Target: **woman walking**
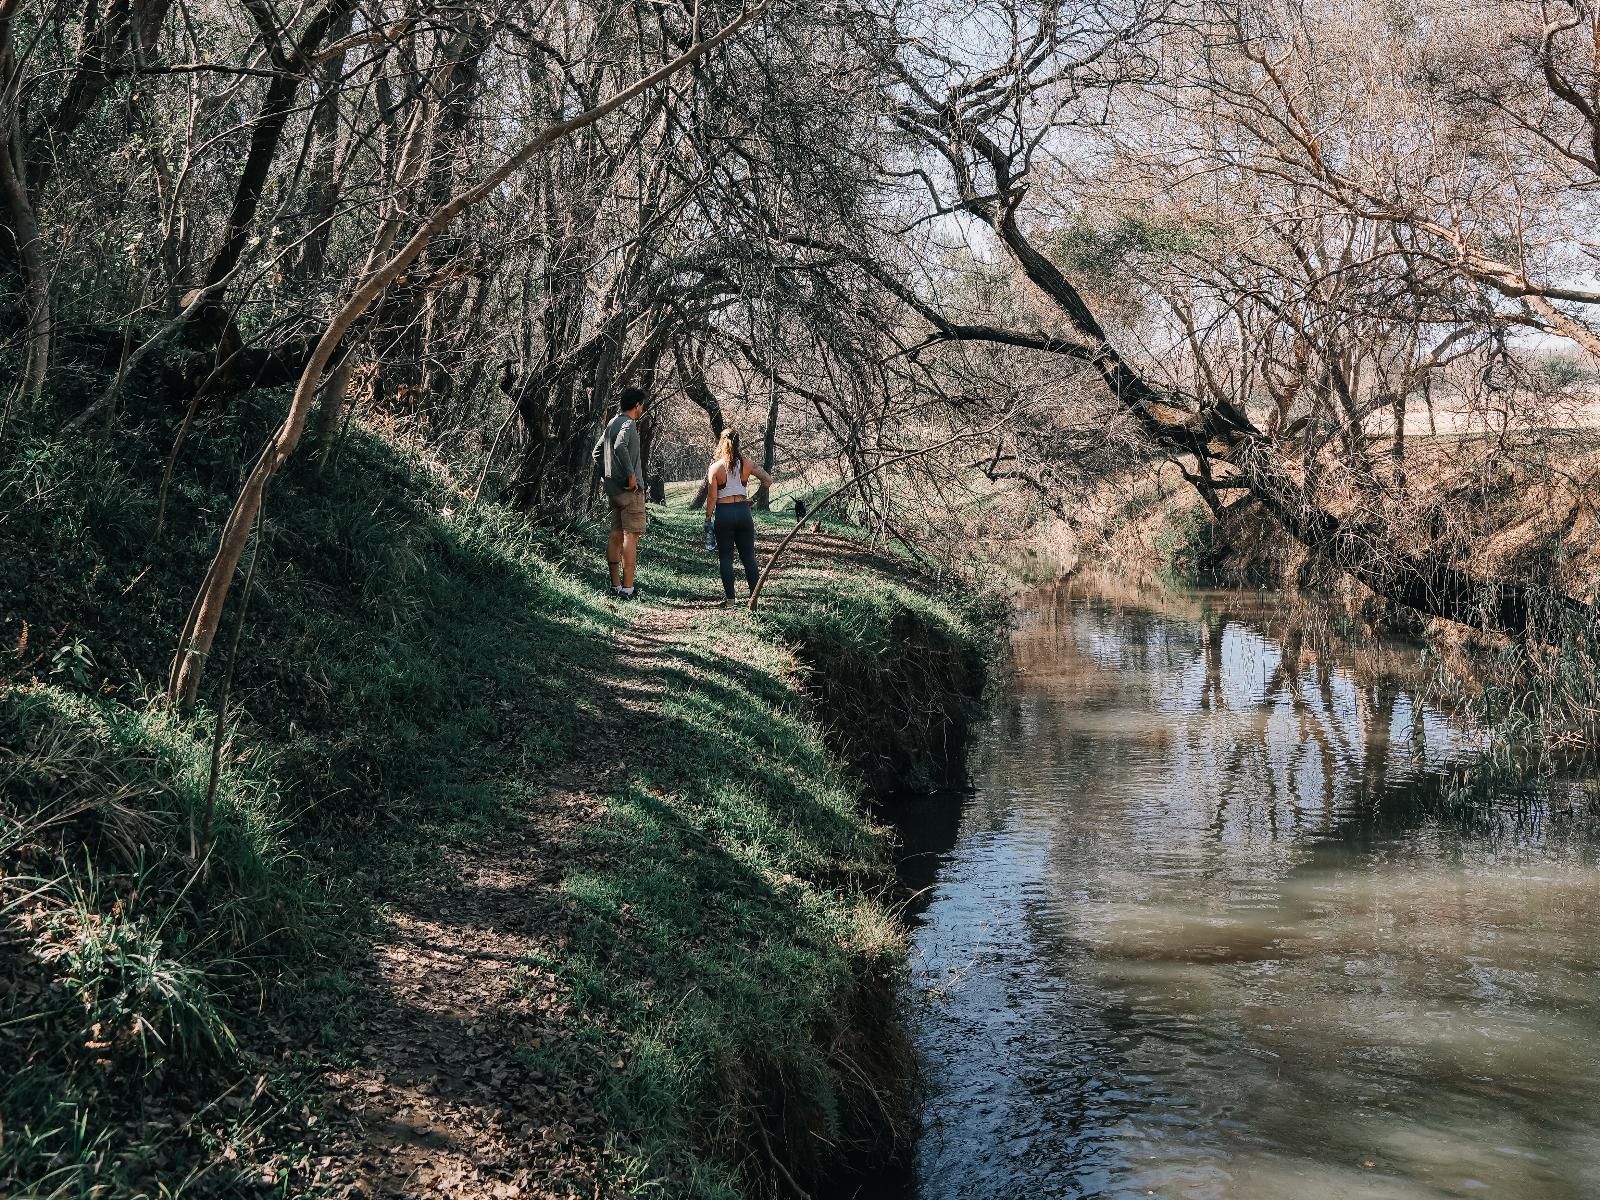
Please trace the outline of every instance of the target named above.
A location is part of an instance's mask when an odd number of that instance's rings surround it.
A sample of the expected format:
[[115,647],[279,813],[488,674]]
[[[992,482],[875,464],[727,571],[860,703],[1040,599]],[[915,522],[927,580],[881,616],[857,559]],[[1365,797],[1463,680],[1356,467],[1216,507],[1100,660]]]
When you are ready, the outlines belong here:
[[714,532],[726,605],[734,600],[733,554],[736,548],[742,561],[750,589],[754,591],[759,575],[754,546],[755,531],[747,487],[749,478],[755,477],[770,487],[773,480],[768,473],[742,455],[737,431],[724,429],[707,474],[707,527]]

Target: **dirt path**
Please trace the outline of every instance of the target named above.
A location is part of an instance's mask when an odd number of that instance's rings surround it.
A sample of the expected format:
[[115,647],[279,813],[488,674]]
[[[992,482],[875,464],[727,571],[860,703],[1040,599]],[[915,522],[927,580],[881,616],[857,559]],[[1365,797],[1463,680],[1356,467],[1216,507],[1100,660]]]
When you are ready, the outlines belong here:
[[[613,638],[609,684],[596,684],[583,755],[538,780],[538,800],[517,826],[488,842],[449,854],[440,884],[394,901],[385,933],[356,985],[368,1012],[351,1068],[330,1076],[339,1154],[331,1157],[321,1177],[351,1196],[378,1198],[437,1196],[465,1200],[510,1197],[599,1197],[605,1176],[605,1133],[590,1101],[608,1058],[571,1042],[573,1025],[554,976],[529,964],[560,957],[567,943],[561,890],[565,876],[582,862],[578,831],[606,816],[605,797],[624,782],[624,763],[594,757],[593,748],[626,744],[625,726],[660,715],[669,671],[685,665],[678,652],[692,641],[691,625],[713,610],[714,601],[653,599],[619,608],[629,623]],[[793,545],[788,562],[857,567],[876,558],[848,539],[809,533]],[[569,1064],[586,1060],[594,1065],[574,1072]]]
[[[398,903],[359,987],[370,1000],[355,1067],[327,1078],[335,1092],[338,1139],[344,1151],[323,1175],[350,1196],[483,1198],[599,1196],[604,1176],[604,1132],[590,1102],[601,1061],[589,1073],[546,1075],[539,1060],[581,1060],[586,1054],[575,1047],[562,1059],[570,1024],[553,975],[529,967],[530,960],[559,955],[565,943],[559,888],[578,857],[574,833],[605,815],[604,795],[623,778],[621,762],[569,764],[540,782],[539,802],[514,831],[448,858],[445,883]],[[621,725],[657,713],[665,686],[663,670],[701,605],[657,602],[626,607],[630,624],[614,641],[615,656],[638,685],[594,708],[597,725],[586,745],[620,744]]]

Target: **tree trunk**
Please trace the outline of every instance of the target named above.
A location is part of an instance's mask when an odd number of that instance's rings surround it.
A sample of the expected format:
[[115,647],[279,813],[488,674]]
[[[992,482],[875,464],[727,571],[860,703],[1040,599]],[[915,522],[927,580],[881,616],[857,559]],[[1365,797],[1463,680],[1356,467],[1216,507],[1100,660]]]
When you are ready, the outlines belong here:
[[[448,228],[431,244],[402,287],[392,289],[380,309],[381,328],[372,341],[384,347],[383,362],[388,394],[399,402],[400,411],[423,418],[431,436],[437,436],[451,402],[455,381],[446,365],[452,349],[465,339],[457,317],[467,298],[467,282],[457,269],[461,246],[457,231]],[[470,11],[459,19],[441,66],[428,82],[437,99],[425,138],[426,151],[418,159],[418,197],[407,197],[407,206],[429,212],[447,201],[464,157],[466,131],[471,127],[482,84],[480,61],[487,44],[488,26]]]
[[355,7],[355,0],[331,0],[312,20],[289,60],[292,69],[278,73],[270,80],[257,116],[252,125],[249,149],[236,187],[222,242],[207,269],[203,285],[208,292],[218,290],[236,267],[245,250],[267,178],[299,90],[315,54],[331,28]]
[[640,465],[645,478],[640,481],[640,487],[645,486],[650,477],[649,461],[659,422],[655,417],[647,412],[641,418],[639,425],[640,451]]
[[[297,280],[314,281],[322,275],[337,209],[341,170],[348,147],[348,137],[340,137],[338,84],[347,58],[347,51],[341,50],[329,57],[317,71],[318,98],[311,119],[315,140],[311,178],[307,187],[310,227],[287,274]],[[330,36],[336,43],[351,32],[354,23],[353,10],[344,13],[330,30]]]
[[[779,416],[780,394],[774,382],[769,381],[770,394],[763,439],[762,467],[769,475],[776,464],[776,436]],[[770,511],[770,486],[764,482],[759,485],[754,501],[754,507],[760,511]]]
[[12,23],[16,0],[0,4],[0,128],[0,193],[21,267],[27,302],[27,346],[23,385],[30,404],[42,394],[50,364],[53,326],[50,299],[50,281],[38,224],[27,186],[18,112],[21,69],[14,56]]
[[349,391],[357,365],[356,346],[347,347],[322,389],[313,434],[313,445],[319,473],[325,470],[333,454],[349,403]]
[[516,391],[515,404],[527,438],[527,445],[512,488],[513,504],[522,511],[538,511],[544,504],[543,488],[550,443],[550,423],[551,393],[542,373],[523,383]]

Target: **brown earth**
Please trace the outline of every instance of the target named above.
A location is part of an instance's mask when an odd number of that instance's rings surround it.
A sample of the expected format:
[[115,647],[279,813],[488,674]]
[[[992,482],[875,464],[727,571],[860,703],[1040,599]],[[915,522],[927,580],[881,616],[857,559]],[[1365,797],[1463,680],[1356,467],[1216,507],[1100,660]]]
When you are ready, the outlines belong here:
[[[1536,439],[1428,438],[1413,443],[1406,462],[1407,492],[1403,501],[1386,498],[1380,516],[1415,550],[1430,543],[1448,546],[1461,564],[1485,576],[1513,576],[1542,580],[1587,600],[1600,585],[1600,452],[1593,437],[1568,435],[1548,445]],[[1041,545],[1066,572],[1089,565],[1139,574],[1162,570],[1183,514],[1204,509],[1200,499],[1172,464],[1156,463],[1103,482],[1074,512],[1074,528],[1057,525],[1041,534]],[[1247,499],[1232,500],[1216,537],[1214,568],[1224,581],[1320,591],[1345,601],[1353,609],[1374,611],[1374,598],[1354,583],[1320,569],[1305,551]],[[1325,499],[1336,515],[1355,514],[1362,493],[1334,478]],[[1385,477],[1390,469],[1380,449],[1373,453]]]

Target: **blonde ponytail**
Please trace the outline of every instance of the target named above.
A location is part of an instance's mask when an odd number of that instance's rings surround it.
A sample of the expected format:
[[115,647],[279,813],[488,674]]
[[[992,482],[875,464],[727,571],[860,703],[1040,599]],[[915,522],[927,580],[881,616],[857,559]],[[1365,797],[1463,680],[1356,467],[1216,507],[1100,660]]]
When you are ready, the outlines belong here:
[[721,435],[714,456],[714,461],[721,461],[731,474],[738,470],[741,457],[738,432],[733,427],[726,427]]

